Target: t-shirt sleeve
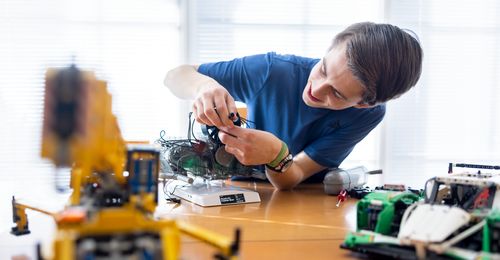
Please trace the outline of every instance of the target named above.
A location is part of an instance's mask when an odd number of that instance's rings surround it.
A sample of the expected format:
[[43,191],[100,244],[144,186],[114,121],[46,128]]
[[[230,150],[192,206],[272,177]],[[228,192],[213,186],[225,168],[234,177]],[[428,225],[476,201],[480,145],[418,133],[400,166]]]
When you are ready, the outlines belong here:
[[240,101],[246,103],[252,99],[255,95],[260,90],[267,79],[271,68],[273,53],[263,54],[243,57],[228,61],[201,64],[198,69],[198,72],[214,79],[221,85],[224,86],[236,101]]
[[374,129],[382,120],[385,114],[385,105],[380,105],[360,115],[354,122],[344,127],[341,127],[331,134],[318,138],[304,149],[304,152],[312,159],[320,165],[331,168],[339,166],[342,162],[351,152],[356,144],[358,143]]

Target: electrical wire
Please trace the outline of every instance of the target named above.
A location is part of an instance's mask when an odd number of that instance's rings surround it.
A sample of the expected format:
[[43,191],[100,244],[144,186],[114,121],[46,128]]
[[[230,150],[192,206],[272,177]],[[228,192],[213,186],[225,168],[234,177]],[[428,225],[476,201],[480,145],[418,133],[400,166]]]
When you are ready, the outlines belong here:
[[[196,137],[193,130],[195,121],[190,111],[188,118],[189,121],[187,135],[186,139],[172,139],[167,138],[165,129],[160,131],[160,138],[155,141],[160,145],[162,172],[185,175],[189,172],[194,175],[207,180],[226,179],[232,176],[252,176],[255,170],[251,167],[244,166],[236,160],[229,165],[225,166],[218,163],[215,159],[215,153],[223,144],[218,138],[218,129],[213,126],[209,126],[208,136],[208,140],[204,141]],[[247,124],[252,122],[240,117],[238,113],[238,124],[244,123]]]

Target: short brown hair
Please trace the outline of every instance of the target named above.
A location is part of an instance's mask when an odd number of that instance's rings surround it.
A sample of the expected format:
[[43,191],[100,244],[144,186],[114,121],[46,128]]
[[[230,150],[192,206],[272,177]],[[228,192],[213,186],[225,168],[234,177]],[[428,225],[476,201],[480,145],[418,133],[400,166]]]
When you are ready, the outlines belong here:
[[351,25],[335,37],[329,50],[341,43],[346,43],[346,53],[348,65],[352,73],[361,83],[365,87],[365,91],[362,102],[371,105],[382,103],[400,96],[406,92],[416,84],[421,74],[423,52],[416,37],[394,25],[386,24],[379,24],[368,22],[364,22]]

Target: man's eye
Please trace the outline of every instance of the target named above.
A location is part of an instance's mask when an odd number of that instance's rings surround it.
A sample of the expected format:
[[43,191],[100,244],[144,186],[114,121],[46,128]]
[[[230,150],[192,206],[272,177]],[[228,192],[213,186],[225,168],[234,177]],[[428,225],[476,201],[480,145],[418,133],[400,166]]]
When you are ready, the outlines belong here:
[[336,91],[334,90],[332,91],[335,98],[344,100],[344,98]]
[[321,74],[324,76],[326,76],[326,73],[324,69],[324,66],[322,66],[320,70]]

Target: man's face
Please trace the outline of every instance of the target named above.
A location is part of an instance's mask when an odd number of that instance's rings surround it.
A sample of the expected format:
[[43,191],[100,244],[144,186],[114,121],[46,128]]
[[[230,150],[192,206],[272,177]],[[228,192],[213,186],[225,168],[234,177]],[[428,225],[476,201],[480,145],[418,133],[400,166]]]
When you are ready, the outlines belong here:
[[364,88],[354,76],[348,68],[345,52],[345,42],[338,45],[328,52],[313,68],[309,76],[308,82],[303,93],[303,100],[308,106],[318,108],[325,108],[335,110],[339,110],[355,106],[359,108],[369,107],[361,103]]

